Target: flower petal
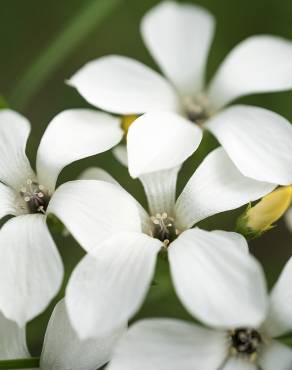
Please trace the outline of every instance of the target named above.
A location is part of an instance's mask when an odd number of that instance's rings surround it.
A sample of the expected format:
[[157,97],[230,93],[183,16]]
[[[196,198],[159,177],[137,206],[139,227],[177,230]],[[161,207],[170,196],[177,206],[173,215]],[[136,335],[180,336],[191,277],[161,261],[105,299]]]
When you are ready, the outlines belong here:
[[292,232],[292,208],[290,205],[290,207],[286,213],[284,219],[285,217],[285,221],[286,225],[290,232]]
[[107,370],[174,370],[191,370],[198,369],[202,370],[217,369],[223,363],[226,356],[226,333],[218,331],[208,330],[193,324],[178,320],[170,319],[145,319],[134,324],[123,337],[114,352],[114,356]]
[[176,167],[171,169],[151,173],[141,176],[140,179],[142,183],[147,197],[149,209],[152,216],[153,215],[166,212],[169,215],[173,216],[175,202],[176,190],[177,177],[180,167]]
[[257,181],[242,175],[238,170],[224,150],[220,147],[212,151],[204,160],[188,182],[183,190],[176,203],[176,217],[179,228],[185,229],[189,228],[196,223],[212,215],[225,211],[237,208],[261,197],[272,191],[276,187],[273,184]]
[[139,114],[154,109],[177,110],[179,104],[176,92],[166,79],[150,68],[135,60],[126,57],[115,55],[103,57],[88,63],[84,66],[69,80],[69,84],[77,89],[80,94],[90,103],[97,107],[110,112],[122,114]]
[[198,147],[202,138],[202,132],[200,128],[174,113],[164,112],[153,112],[147,113],[140,117],[130,126],[127,138],[128,160],[130,175],[135,178],[144,174],[173,168],[182,164]]
[[128,167],[128,160],[127,149],[126,145],[122,144],[121,144],[113,148],[112,152],[114,156],[123,166]]
[[222,64],[210,85],[209,94],[213,103],[219,108],[227,104],[238,97],[255,93],[279,91],[287,90],[292,88],[292,72],[291,68],[292,60],[292,42],[279,37],[264,35],[250,37],[242,42],[233,49]]
[[104,181],[90,180],[78,180],[63,184],[55,192],[49,204],[47,212],[53,213],[59,218],[74,237],[83,248],[88,251],[97,246],[99,242],[112,235],[113,232],[128,231],[140,231],[141,227],[141,222],[137,205],[130,195],[123,189],[119,186]]
[[33,179],[35,177],[25,152],[26,143],[30,132],[30,123],[25,117],[14,111],[7,109],[2,109],[0,112],[0,181],[12,187],[17,191],[19,191],[22,185],[25,184],[28,178]]
[[223,367],[218,370],[259,370],[257,366],[254,364],[245,359],[239,358],[230,358]]
[[104,152],[117,144],[121,139],[123,134],[120,125],[119,119],[108,114],[87,109],[73,109],[64,111],[59,114],[51,121],[44,134],[39,147],[37,155],[37,173],[40,182],[48,187],[52,191],[54,190],[57,178],[60,172],[64,167],[73,162],[80,159]]
[[22,208],[21,207],[21,201],[20,197],[16,192],[15,190],[1,183],[0,184],[0,200],[1,198],[0,207],[0,219],[7,215],[18,215],[24,213],[24,209]]
[[91,167],[89,168],[88,168],[81,173],[79,177],[80,180],[96,180],[105,181],[116,185],[120,185],[119,184],[108,172],[101,168],[97,167]]
[[144,299],[152,279],[154,272],[156,256],[161,246],[161,242],[142,233],[118,233],[99,244],[90,254],[86,255],[73,272],[69,281],[66,292],[66,302],[71,322],[81,338],[86,338],[113,330],[134,315],[141,305]]
[[5,318],[3,314],[0,311],[0,356],[1,360],[4,360],[20,358],[25,358],[30,356],[27,348],[26,341],[25,329],[20,327],[14,322]]
[[256,107],[238,105],[231,107],[216,115],[207,122],[206,126],[216,137],[240,171],[246,176],[259,180],[281,185],[288,185],[292,183],[292,157],[291,153],[292,137],[292,128],[289,122],[278,114],[262,108]]
[[182,95],[189,95],[193,96],[195,92],[200,92],[204,87],[204,75],[207,57],[210,45],[213,38],[215,21],[212,15],[204,9],[198,6],[187,4],[181,4],[171,1],[166,1],[156,6],[145,15],[142,21],[141,30],[144,41],[146,45],[164,73],[173,83]]
[[261,368],[264,370],[290,370],[292,362],[292,349],[276,341],[272,341],[270,345],[266,348],[264,350],[259,360]]
[[11,219],[5,223],[0,232],[0,309],[6,317],[15,321],[21,326],[42,312],[57,293],[62,283],[63,271],[63,267],[62,262],[53,240],[46,225],[45,217],[41,215],[23,215]]
[[183,232],[170,246],[168,253],[173,281],[178,295],[190,313],[209,326],[229,329],[235,327],[256,327],[264,320],[267,306],[267,298],[264,275],[260,266],[252,256],[242,252],[242,247],[232,234],[230,238],[219,233],[204,231],[197,228]]
[[292,256],[285,266],[280,276],[271,293],[270,298],[270,307],[268,317],[265,324],[266,329],[271,336],[276,337],[284,334],[292,330],[292,315],[291,311],[292,301],[292,291],[291,287],[292,277]]
[[64,300],[61,300],[56,306],[49,321],[45,337],[41,358],[41,369],[50,370],[62,370],[66,369],[75,370],[94,370],[102,366],[111,359],[112,353],[114,347],[119,338],[125,330],[125,326],[119,328],[108,334],[100,336],[97,330],[95,338],[84,340],[80,339],[70,323],[66,309]]

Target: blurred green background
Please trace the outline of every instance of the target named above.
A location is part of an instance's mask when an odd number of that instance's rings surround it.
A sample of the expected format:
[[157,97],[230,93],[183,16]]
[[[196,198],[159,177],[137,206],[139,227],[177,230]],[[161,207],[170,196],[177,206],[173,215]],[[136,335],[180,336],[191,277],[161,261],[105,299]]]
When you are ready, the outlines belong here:
[[[89,60],[108,54],[121,54],[135,58],[156,69],[155,64],[143,44],[139,32],[139,22],[144,13],[159,1],[152,0],[67,0],[59,1],[25,0],[1,0],[0,5],[0,40],[1,46],[0,71],[0,93],[12,108],[18,110],[29,118],[32,124],[32,134],[29,141],[27,152],[33,164],[38,143],[49,121],[59,112],[67,108],[89,106],[76,91],[66,85],[64,81]],[[198,0],[193,2],[199,4],[210,10],[217,18],[217,30],[209,57],[207,74],[209,78],[227,53],[240,41],[253,34],[272,34],[281,36],[292,40],[292,0]],[[270,285],[274,282],[284,264],[291,255],[292,247],[292,236],[287,230],[284,224],[281,220],[277,227],[262,237],[251,242],[251,249],[264,265]],[[137,317],[154,316],[160,315],[189,318],[175,296],[169,279],[166,261],[159,261],[155,285],[151,288],[146,301]],[[94,165],[105,168],[145,205],[145,198],[140,184],[130,179],[125,168],[119,165],[110,152],[69,165],[62,173],[59,182],[76,178],[83,168]],[[258,105],[274,110],[292,121],[292,92],[252,96],[241,99],[242,103]],[[65,238],[59,235],[56,240],[66,267],[66,279],[83,254],[82,250],[72,238]],[[53,304],[45,313],[28,325],[29,346],[33,354],[37,355],[40,350],[44,333]],[[209,135],[205,135],[203,143],[197,152],[185,165],[179,180],[179,190],[204,157],[218,143]],[[210,218],[200,225],[205,228],[233,230],[236,217],[243,211],[239,210]]]

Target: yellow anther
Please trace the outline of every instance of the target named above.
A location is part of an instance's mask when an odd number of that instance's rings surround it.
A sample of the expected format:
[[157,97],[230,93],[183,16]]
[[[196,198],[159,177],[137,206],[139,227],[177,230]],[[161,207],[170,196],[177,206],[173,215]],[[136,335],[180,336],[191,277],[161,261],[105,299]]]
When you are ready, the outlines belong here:
[[263,232],[267,230],[279,219],[280,219],[290,206],[292,201],[292,185],[289,186],[281,187],[266,196],[259,202],[253,207],[248,210],[246,214],[246,226],[250,229],[256,232]]
[[138,117],[137,115],[127,115],[122,117],[121,127],[124,132],[124,133],[126,136],[131,125]]

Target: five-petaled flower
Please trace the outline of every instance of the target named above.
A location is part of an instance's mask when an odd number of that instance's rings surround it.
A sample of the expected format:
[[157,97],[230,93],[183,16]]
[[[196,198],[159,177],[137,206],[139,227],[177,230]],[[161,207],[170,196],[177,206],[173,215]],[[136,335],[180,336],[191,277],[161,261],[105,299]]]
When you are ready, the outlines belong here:
[[[150,52],[167,79],[139,62],[129,58],[115,55],[102,57],[85,65],[69,80],[69,84],[75,87],[88,102],[101,109],[122,115],[139,114],[155,110],[173,111],[186,117],[214,134],[240,171],[246,176],[259,180],[287,186],[292,183],[292,158],[291,153],[292,129],[288,121],[277,114],[265,109],[246,105],[236,105],[222,109],[239,97],[256,93],[288,90],[292,88],[292,43],[279,37],[264,35],[250,37],[236,46],[226,58],[209,84],[205,84],[204,75],[208,52],[214,33],[214,20],[211,14],[198,6],[167,1],[157,5],[144,16],[141,25],[142,36]],[[120,146],[116,153],[121,156],[124,152]]]
[[[193,305],[195,314],[201,318],[211,294],[219,294],[214,291],[214,281],[220,282],[220,295],[227,296],[234,300],[233,310],[237,308],[238,283],[244,280],[242,294],[248,294],[249,284],[256,284],[257,276],[250,265],[249,274],[245,271],[251,257],[233,246],[244,238],[237,234],[220,231],[210,232],[191,227],[206,217],[239,207],[248,202],[259,198],[273,189],[273,185],[248,178],[241,174],[222,148],[217,148],[206,157],[193,175],[176,201],[176,185],[177,175],[181,165],[198,147],[202,137],[201,130],[187,120],[172,113],[146,113],[135,121],[129,129],[127,144],[130,174],[139,178],[143,184],[148,199],[149,214],[121,186],[105,181],[96,181],[99,185],[99,197],[96,203],[96,214],[88,227],[94,235],[89,238],[96,242],[88,246],[89,252],[77,266],[69,281],[66,292],[66,305],[73,325],[82,337],[89,337],[97,330],[106,332],[132,316],[141,305],[152,280],[157,256],[160,251],[167,251],[173,280],[178,294],[184,300],[195,290],[197,297]],[[140,211],[134,218],[128,215],[126,221],[131,224],[122,230],[118,225],[122,222],[117,216],[118,210],[125,207],[129,208],[131,204],[136,204]],[[106,181],[105,174],[98,170],[95,177]],[[94,178],[93,169],[86,173],[87,178]],[[120,228],[121,232],[111,232]],[[67,216],[66,223],[71,222]],[[229,284],[230,276],[233,284]],[[108,236],[104,237],[107,229]]]
[[[57,178],[61,170],[73,161],[105,151],[118,143],[122,136],[117,119],[105,113],[100,113],[85,109],[67,110],[57,115],[50,123],[43,136],[37,152],[36,174],[32,169],[25,153],[26,142],[30,131],[30,124],[24,117],[13,111],[5,109],[0,111],[0,217],[11,215],[17,216],[8,220],[2,227],[0,233],[0,309],[5,316],[23,325],[44,310],[49,302],[60,288],[63,276],[63,267],[61,259],[46,224],[46,214],[53,213],[58,216],[60,207],[63,213],[70,212],[73,206],[75,221],[69,229],[76,239],[83,245],[83,239],[79,235],[83,229],[86,235],[86,218],[96,211],[91,207],[90,194],[85,193],[84,182],[76,181],[66,183],[66,189],[61,186],[55,191]],[[70,198],[67,203],[63,201],[63,195]]]
[[[221,285],[222,281],[213,281],[213,295],[208,295],[209,301],[205,303],[205,309],[201,319],[210,329],[204,328],[197,325],[174,319],[147,319],[134,324],[123,338],[116,349],[111,363],[107,370],[150,370],[154,369],[165,370],[196,370],[290,370],[292,365],[292,350],[276,339],[291,331],[292,327],[291,307],[292,303],[291,285],[292,275],[292,258],[290,258],[272,291],[269,297],[266,291],[264,275],[259,264],[256,264],[257,280],[246,288],[244,281],[233,282],[233,275],[236,275],[235,266],[230,266],[227,262],[225,268],[229,270],[230,280],[223,283],[228,285]],[[193,308],[198,298],[197,294],[193,292],[184,303],[189,311],[193,313]],[[236,283],[238,292],[237,300],[232,300],[230,295],[219,294],[225,289],[233,290]],[[239,245],[235,247],[242,253],[246,253]],[[204,286],[209,292],[211,288],[202,280]],[[189,284],[196,283],[191,276]],[[246,268],[246,274],[250,276],[250,271]]]

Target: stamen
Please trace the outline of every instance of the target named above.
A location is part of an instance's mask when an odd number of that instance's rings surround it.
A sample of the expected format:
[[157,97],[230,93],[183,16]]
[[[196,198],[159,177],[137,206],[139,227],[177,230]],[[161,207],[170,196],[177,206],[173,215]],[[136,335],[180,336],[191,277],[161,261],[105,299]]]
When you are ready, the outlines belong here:
[[36,182],[30,179],[27,179],[26,184],[26,186],[22,186],[20,190],[20,194],[23,198],[27,206],[29,213],[45,213],[49,201],[49,197],[48,193],[43,185],[40,185]]
[[253,329],[245,328],[240,328],[229,332],[230,352],[231,355],[234,356],[242,357],[253,363],[257,360],[259,352],[263,343],[262,337],[259,332]]
[[152,235],[163,242],[165,248],[167,248],[170,243],[178,236],[179,232],[175,227],[174,220],[175,219],[171,217],[165,212],[161,213],[157,213],[155,216],[151,216],[150,218],[153,224],[152,231]]
[[203,94],[199,94],[194,98],[188,96],[184,98],[184,102],[185,112],[188,119],[193,122],[199,125],[202,125],[211,115],[211,111],[207,97]]

